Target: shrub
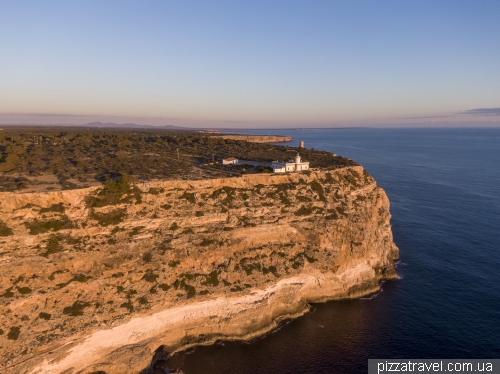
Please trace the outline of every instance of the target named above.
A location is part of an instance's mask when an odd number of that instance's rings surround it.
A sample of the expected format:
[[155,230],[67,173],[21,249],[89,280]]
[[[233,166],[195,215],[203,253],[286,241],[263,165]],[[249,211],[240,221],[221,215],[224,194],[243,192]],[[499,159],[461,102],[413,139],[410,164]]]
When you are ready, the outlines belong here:
[[14,293],[12,291],[12,287],[8,288],[4,293],[4,294],[0,295],[3,297],[8,298],[14,297]]
[[84,309],[91,305],[87,302],[75,301],[72,305],[64,308],[62,313],[71,316],[79,316],[83,315]]
[[201,283],[204,285],[218,286],[219,284],[218,275],[217,271],[212,271],[209,275],[205,277],[205,281]]
[[155,274],[154,274],[152,270],[147,270],[142,279],[148,282],[155,282],[159,275]]
[[318,194],[319,200],[326,202],[327,201],[325,195],[324,196],[324,191],[322,186],[319,182],[315,181],[314,181],[310,183],[310,188]]
[[73,223],[69,219],[66,215],[62,215],[59,219],[52,219],[44,221],[39,221],[38,219],[34,219],[31,223],[26,222],[25,225],[29,230],[29,235],[36,235],[45,233],[51,231],[58,231],[64,229],[70,229],[74,227]]
[[[190,285],[185,282],[185,279],[182,279],[180,282],[178,278],[174,283],[173,285],[176,290],[179,289],[184,289],[187,293],[186,295],[188,299],[194,296],[196,293],[195,287]],[[177,296],[182,296],[182,294],[180,295]]]
[[152,261],[152,253],[150,252],[148,252],[144,254],[142,258],[144,262],[149,263]]
[[89,276],[86,276],[83,274],[77,274],[79,275],[75,275],[73,279],[74,280],[78,282],[85,283],[93,277]]
[[345,216],[347,216],[347,213],[345,212],[345,208],[340,206],[335,209],[339,212],[337,213],[339,213]]
[[277,268],[274,266],[269,266],[268,268],[264,267],[262,267],[262,273],[265,275],[272,273],[275,277],[279,277],[279,274],[277,272]]
[[130,203],[135,197],[136,203],[141,203],[142,199],[140,190],[134,185],[132,183],[135,179],[131,176],[124,175],[119,177],[119,178],[116,182],[111,179],[107,179],[103,189],[99,190],[96,195],[90,196],[87,200],[87,204],[91,207],[103,207],[109,205],[114,205],[124,203]]
[[40,318],[46,320],[50,320],[51,318],[51,314],[43,312],[40,312],[39,315]]
[[121,304],[120,307],[125,308],[130,312],[133,312],[134,311],[134,307],[132,302],[129,300],[126,302]]
[[212,240],[205,238],[203,238],[202,242],[199,243],[200,246],[209,246],[216,243],[216,240]]
[[240,262],[241,268],[245,271],[247,275],[251,275],[254,269],[255,270],[261,271],[262,268],[260,263],[252,263],[250,259],[248,258],[244,258],[240,260]]
[[44,257],[48,257],[48,255],[60,252],[62,252],[64,248],[63,247],[60,243],[61,240],[62,242],[63,237],[59,235],[54,235],[53,233],[47,240],[47,245],[45,248],[45,252],[41,253],[40,255]]
[[164,291],[168,291],[171,287],[170,285],[164,284],[160,284],[158,287]]
[[10,340],[17,340],[20,334],[20,327],[14,326],[16,327],[11,327],[9,333],[7,334],[7,338]]
[[185,190],[184,194],[179,197],[180,199],[184,199],[193,204],[195,204],[196,200],[195,198],[195,194],[193,193],[189,193],[186,191]]
[[49,207],[40,209],[40,213],[53,212],[59,213],[63,213],[65,212],[65,208],[62,202],[57,204],[53,204]]
[[126,215],[126,211],[123,207],[106,213],[97,213],[92,210],[90,214],[90,218],[96,220],[100,226],[104,226],[115,225],[123,221]]
[[313,207],[309,207],[301,206],[294,214],[297,216],[305,216],[309,215],[313,213],[314,209]]
[[20,287],[20,288],[18,287],[17,289],[19,293],[24,294],[28,294],[32,292],[32,290],[28,287]]
[[13,235],[13,231],[1,220],[0,221],[0,237],[10,236]]
[[195,215],[197,216],[195,217],[199,217],[204,216],[204,212],[202,211],[196,211]]
[[306,254],[304,254],[304,256],[309,263],[313,263],[317,261],[318,261],[318,259],[311,257],[310,257]]
[[305,196],[297,195],[296,198],[298,201],[303,202],[310,202],[312,201],[309,197]]
[[144,296],[140,297],[136,300],[140,303],[139,304],[143,305],[148,304],[148,301],[146,297]]
[[153,187],[149,189],[147,193],[150,194],[154,195],[158,195],[160,193],[159,189],[155,188],[154,189]]

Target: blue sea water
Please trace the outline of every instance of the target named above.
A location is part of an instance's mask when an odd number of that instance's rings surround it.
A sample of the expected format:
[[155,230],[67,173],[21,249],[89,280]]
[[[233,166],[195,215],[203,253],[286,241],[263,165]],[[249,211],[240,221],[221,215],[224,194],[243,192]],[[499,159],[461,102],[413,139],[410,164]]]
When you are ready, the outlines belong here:
[[390,198],[394,239],[400,250],[400,261],[397,268],[400,279],[383,283],[382,291],[371,297],[358,300],[335,301],[314,305],[313,312],[288,323],[278,331],[249,343],[226,342],[176,355],[168,362],[168,367],[180,368],[186,373],[366,373],[368,358],[500,358],[500,129],[350,129],[254,131],[254,133],[292,135],[294,140],[290,145],[297,146],[300,139],[304,140],[307,148],[331,151],[361,163],[385,190]]

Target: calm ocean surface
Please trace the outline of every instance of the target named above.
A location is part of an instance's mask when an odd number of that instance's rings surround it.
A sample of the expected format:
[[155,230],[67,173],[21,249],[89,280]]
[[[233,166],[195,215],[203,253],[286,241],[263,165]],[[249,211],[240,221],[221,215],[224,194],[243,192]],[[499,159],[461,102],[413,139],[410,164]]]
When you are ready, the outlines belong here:
[[386,191],[390,198],[394,239],[400,250],[401,261],[396,268],[401,279],[384,283],[382,292],[361,300],[337,301],[314,305],[314,311],[285,325],[278,331],[249,343],[229,342],[203,347],[174,356],[165,366],[182,369],[186,374],[205,373],[366,373],[368,358],[500,358],[500,129],[340,129],[336,130],[290,130],[256,131],[252,133],[292,135],[295,140],[289,144],[297,147],[299,140],[304,140],[306,147],[333,152],[352,159],[363,165]]

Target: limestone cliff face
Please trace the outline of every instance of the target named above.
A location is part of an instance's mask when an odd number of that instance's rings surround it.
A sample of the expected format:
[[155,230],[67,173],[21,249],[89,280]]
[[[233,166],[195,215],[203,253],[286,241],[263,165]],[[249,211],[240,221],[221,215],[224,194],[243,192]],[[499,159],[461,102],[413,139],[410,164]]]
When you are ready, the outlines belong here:
[[238,178],[191,181],[153,182],[138,186],[142,192],[119,204],[91,204],[98,194],[97,188],[41,193],[0,193],[0,332],[1,372],[24,373],[84,373],[98,371],[110,373],[136,373],[146,369],[159,345],[171,352],[188,345],[208,343],[219,338],[247,338],[272,328],[282,319],[305,313],[309,302],[358,297],[378,290],[379,279],[395,277],[394,264],[399,252],[393,242],[390,224],[389,202],[385,193],[359,165],[327,172],[314,171],[307,174],[268,175],[249,175]]
[[293,137],[288,136],[274,135],[242,135],[226,134],[221,135],[213,136],[225,139],[240,140],[257,143],[281,143],[293,141]]

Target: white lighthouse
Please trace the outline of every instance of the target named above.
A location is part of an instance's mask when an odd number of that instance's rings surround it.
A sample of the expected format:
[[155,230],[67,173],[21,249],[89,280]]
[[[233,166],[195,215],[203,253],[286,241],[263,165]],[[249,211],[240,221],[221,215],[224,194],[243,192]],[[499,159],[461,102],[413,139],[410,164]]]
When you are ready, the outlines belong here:
[[274,172],[276,173],[295,172],[307,170],[309,169],[309,162],[302,162],[301,156],[297,153],[294,160],[290,160],[287,162],[283,162],[273,161],[272,166]]

